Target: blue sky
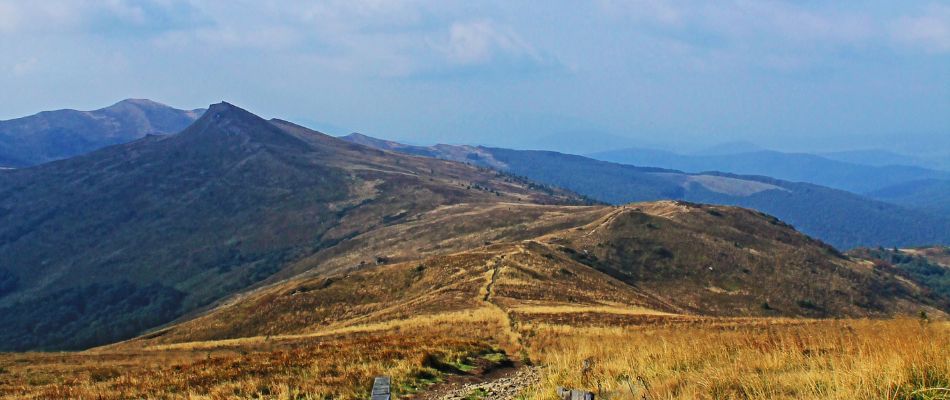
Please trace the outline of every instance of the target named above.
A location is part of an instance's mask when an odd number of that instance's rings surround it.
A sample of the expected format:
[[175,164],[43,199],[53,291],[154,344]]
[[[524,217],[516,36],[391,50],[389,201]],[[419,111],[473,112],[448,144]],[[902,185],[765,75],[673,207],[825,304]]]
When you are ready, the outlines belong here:
[[950,2],[942,1],[612,1],[410,1],[355,0],[311,2],[281,1],[16,1],[0,0],[0,116],[5,119],[57,108],[95,109],[129,97],[148,98],[181,108],[196,108],[224,99],[264,116],[291,119],[341,135],[352,131],[418,143],[474,143],[543,148],[549,135],[593,141],[608,135],[647,147],[697,148],[727,141],[747,141],[787,150],[829,150],[882,147],[919,151],[950,148]]

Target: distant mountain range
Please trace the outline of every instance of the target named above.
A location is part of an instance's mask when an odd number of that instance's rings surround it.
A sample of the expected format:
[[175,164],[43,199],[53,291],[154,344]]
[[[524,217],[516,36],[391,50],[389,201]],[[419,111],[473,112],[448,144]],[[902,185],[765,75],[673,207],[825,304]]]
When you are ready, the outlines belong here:
[[879,166],[899,165],[914,166],[945,171],[950,171],[950,149],[945,152],[935,151],[929,154],[912,156],[905,153],[901,153],[882,149],[867,149],[865,150],[856,150],[818,153],[820,156],[834,160],[864,165]]
[[639,167],[554,152],[517,150],[472,146],[437,145],[428,147],[404,145],[352,133],[342,139],[394,151],[471,163],[499,169],[543,183],[565,188],[595,199],[613,204],[670,199],[748,207],[776,216],[808,234],[844,249],[860,246],[907,246],[950,242],[950,219],[879,201],[844,191],[807,183],[796,183],[767,177],[729,174],[719,172],[687,173],[670,169]]
[[[767,178],[712,173],[692,174],[667,169],[635,167],[553,152],[442,145],[422,148],[353,134],[342,140],[281,120],[266,120],[228,103],[218,103],[178,134],[152,135],[62,160],[0,172],[0,351],[74,349],[116,342],[146,333],[130,345],[316,332],[331,325],[394,321],[413,315],[527,306],[642,308],[686,316],[893,316],[925,311],[941,317],[950,305],[933,291],[945,285],[913,274],[898,280],[900,270],[872,267],[759,211],[693,202],[739,203],[770,212],[839,246],[945,242],[950,231],[947,221],[837,190]],[[569,190],[624,206],[599,204]]]
[[926,211],[939,216],[950,216],[950,180],[924,179],[897,184],[868,193],[870,197],[889,202]]
[[[918,245],[947,242],[946,223],[950,206],[950,186],[946,172],[911,166],[872,166],[834,160],[827,157],[857,158],[877,155],[881,152],[839,153],[822,156],[765,151],[750,143],[728,143],[691,155],[652,150],[629,149],[595,154],[601,158],[620,161],[615,163],[552,152],[451,145],[413,146],[354,134],[345,138],[349,141],[409,154],[460,161],[510,172],[550,185],[564,187],[598,200],[618,204],[633,201],[673,199],[746,206],[776,215],[806,232],[842,248],[870,245]],[[203,110],[181,110],[150,101],[129,99],[100,110],[87,112],[68,110],[42,112],[33,116],[0,122],[0,168],[8,166],[22,167],[80,154],[117,143],[123,143],[152,134],[174,133],[190,124]],[[867,194],[862,196],[831,189]],[[891,160],[901,156],[892,152]]]
[[950,179],[950,172],[905,165],[872,165],[878,163],[873,154],[866,154],[867,158],[862,158],[854,154],[849,158],[863,162],[859,163],[839,161],[817,155],[800,153],[788,153],[765,150],[745,152],[692,155],[685,155],[659,150],[631,148],[595,153],[589,156],[601,160],[633,165],[662,167],[691,172],[717,171],[736,174],[765,176],[793,182],[805,182],[862,194],[879,190],[895,185],[925,179]]
[[178,132],[196,120],[205,110],[181,110],[148,100],[140,99],[127,99],[105,108],[92,111],[62,110],[46,111],[30,116],[0,122],[0,167],[24,167],[79,155],[110,145],[125,143],[152,134],[166,134]]

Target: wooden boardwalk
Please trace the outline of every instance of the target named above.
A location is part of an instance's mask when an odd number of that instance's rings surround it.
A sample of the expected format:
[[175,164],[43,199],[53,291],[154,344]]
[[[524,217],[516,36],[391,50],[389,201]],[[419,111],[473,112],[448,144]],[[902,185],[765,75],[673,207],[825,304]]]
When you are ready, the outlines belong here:
[[371,393],[371,400],[391,400],[391,381],[390,377],[386,376],[381,376],[374,379],[373,387]]

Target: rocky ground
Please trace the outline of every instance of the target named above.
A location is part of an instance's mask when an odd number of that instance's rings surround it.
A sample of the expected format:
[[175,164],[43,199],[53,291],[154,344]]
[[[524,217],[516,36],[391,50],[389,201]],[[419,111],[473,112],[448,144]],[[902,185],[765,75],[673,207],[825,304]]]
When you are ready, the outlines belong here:
[[537,386],[541,376],[541,367],[527,366],[511,370],[507,373],[481,382],[462,383],[441,388],[420,397],[420,400],[473,400],[477,399],[492,400],[503,400],[516,399],[528,390]]

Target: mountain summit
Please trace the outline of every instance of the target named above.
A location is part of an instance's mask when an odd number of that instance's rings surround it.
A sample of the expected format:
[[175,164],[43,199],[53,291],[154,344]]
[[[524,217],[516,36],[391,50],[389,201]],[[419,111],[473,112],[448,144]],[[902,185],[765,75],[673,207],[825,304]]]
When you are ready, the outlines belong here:
[[124,143],[152,134],[162,135],[178,132],[193,122],[203,113],[204,109],[180,110],[147,99],[127,99],[102,109],[90,111],[64,110],[46,111],[30,116],[0,122],[0,167],[24,167],[83,154],[106,146]]

